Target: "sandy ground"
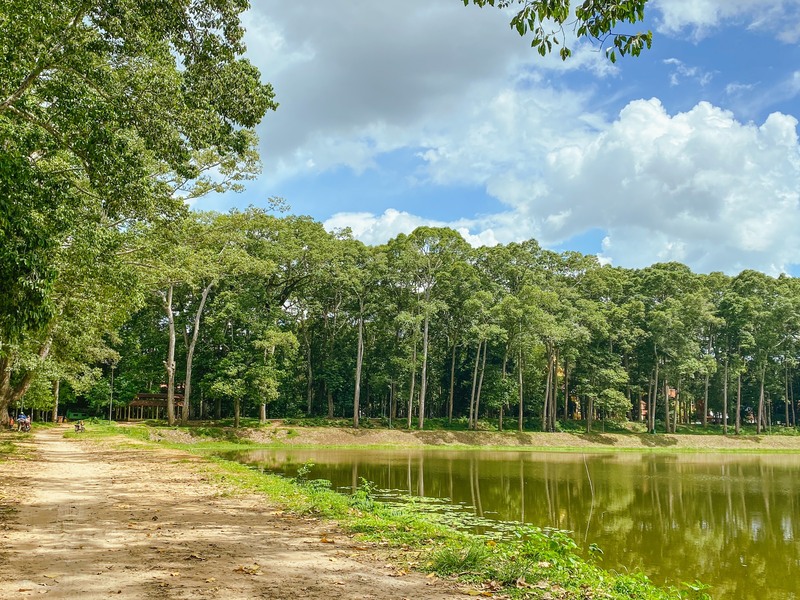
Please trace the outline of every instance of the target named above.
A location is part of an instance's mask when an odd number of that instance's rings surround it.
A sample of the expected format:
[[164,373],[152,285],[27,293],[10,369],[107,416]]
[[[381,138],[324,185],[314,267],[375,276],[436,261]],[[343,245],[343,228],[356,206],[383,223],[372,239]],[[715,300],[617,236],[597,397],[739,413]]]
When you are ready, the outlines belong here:
[[119,450],[81,439],[63,439],[64,427],[39,431],[30,447],[32,460],[15,459],[3,465],[5,476],[0,482],[0,598],[48,597],[78,599],[121,598],[319,599],[343,598],[360,600],[435,599],[466,597],[454,584],[401,570],[402,555],[391,565],[385,549],[350,539],[331,524],[285,515],[256,497],[231,497],[204,478],[202,466],[191,456],[169,450]]

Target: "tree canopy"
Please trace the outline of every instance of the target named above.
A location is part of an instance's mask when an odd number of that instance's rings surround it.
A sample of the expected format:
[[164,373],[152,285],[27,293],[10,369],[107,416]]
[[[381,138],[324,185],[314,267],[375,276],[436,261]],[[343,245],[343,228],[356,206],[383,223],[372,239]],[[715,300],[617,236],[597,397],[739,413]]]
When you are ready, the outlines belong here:
[[0,5],[0,50],[5,58],[0,67],[0,278],[4,287],[0,299],[0,344],[26,331],[44,328],[58,311],[51,291],[59,273],[58,256],[66,247],[102,238],[113,247],[115,235],[129,223],[175,213],[183,209],[180,199],[192,184],[202,180],[203,172],[217,165],[234,172],[239,164],[251,168],[252,130],[267,110],[275,108],[272,87],[261,82],[258,70],[241,56],[244,50],[239,14],[249,6],[245,0],[185,0],[177,2],[125,0],[52,2],[45,0],[1,0]]

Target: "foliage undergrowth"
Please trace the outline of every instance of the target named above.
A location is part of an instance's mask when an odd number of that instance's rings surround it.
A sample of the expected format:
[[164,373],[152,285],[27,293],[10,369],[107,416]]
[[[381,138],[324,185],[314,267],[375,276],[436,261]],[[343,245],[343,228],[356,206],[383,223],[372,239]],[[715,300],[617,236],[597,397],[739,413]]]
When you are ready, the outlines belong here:
[[[255,493],[293,513],[333,520],[347,532],[356,534],[365,541],[406,550],[406,555],[416,568],[445,577],[456,577],[481,590],[482,596],[500,592],[511,598],[560,598],[567,599],[600,598],[624,600],[648,600],[709,599],[701,584],[685,585],[686,589],[660,588],[654,585],[642,574],[620,574],[607,571],[580,556],[576,545],[566,532],[520,526],[511,539],[498,540],[453,529],[437,521],[435,515],[415,512],[413,507],[390,505],[375,501],[373,485],[363,480],[355,493],[349,496],[332,491],[329,481],[311,479],[312,464],[305,465],[294,479],[263,473],[239,463],[216,457],[209,457],[206,464],[209,477],[231,493],[244,492]],[[66,434],[100,437],[123,433],[139,440],[150,439],[146,427],[110,427],[106,425],[93,428],[82,434]],[[199,452],[198,445],[161,442],[158,445]]]

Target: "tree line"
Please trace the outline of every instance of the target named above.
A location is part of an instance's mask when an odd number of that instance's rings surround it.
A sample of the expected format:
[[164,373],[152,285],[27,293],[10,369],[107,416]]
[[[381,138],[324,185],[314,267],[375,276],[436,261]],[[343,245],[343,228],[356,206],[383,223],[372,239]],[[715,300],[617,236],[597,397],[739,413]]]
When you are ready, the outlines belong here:
[[[16,345],[8,388],[25,393],[6,397],[6,405],[18,405],[27,394],[29,406],[52,406],[58,393],[80,396],[97,405],[108,405],[112,365],[115,371],[114,396],[123,406],[138,393],[168,387],[168,422],[245,414],[259,418],[313,416],[350,419],[356,427],[363,418],[382,418],[402,426],[423,428],[427,418],[459,420],[473,430],[489,419],[499,428],[555,431],[560,421],[581,419],[589,430],[596,419],[645,421],[649,430],[674,431],[680,424],[716,422],[737,432],[750,421],[759,433],[775,424],[795,425],[794,387],[800,337],[800,295],[795,278],[753,272],[696,274],[674,261],[634,270],[600,264],[595,256],[543,249],[535,240],[472,249],[456,230],[424,226],[377,246],[366,246],[346,231],[328,232],[312,218],[280,214],[281,202],[275,201],[266,209],[251,208],[226,214],[189,212],[180,218],[128,228],[114,269],[83,268],[83,278],[65,283],[66,308],[47,331]],[[176,412],[173,393],[181,383],[188,401]]]

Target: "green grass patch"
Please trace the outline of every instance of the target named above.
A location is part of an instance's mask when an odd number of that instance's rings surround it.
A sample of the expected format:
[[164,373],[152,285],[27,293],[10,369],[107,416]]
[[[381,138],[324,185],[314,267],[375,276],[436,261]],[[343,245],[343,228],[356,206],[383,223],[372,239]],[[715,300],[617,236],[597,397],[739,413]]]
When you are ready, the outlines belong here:
[[0,439],[0,461],[4,461],[15,451],[15,446],[11,440],[4,439]]

